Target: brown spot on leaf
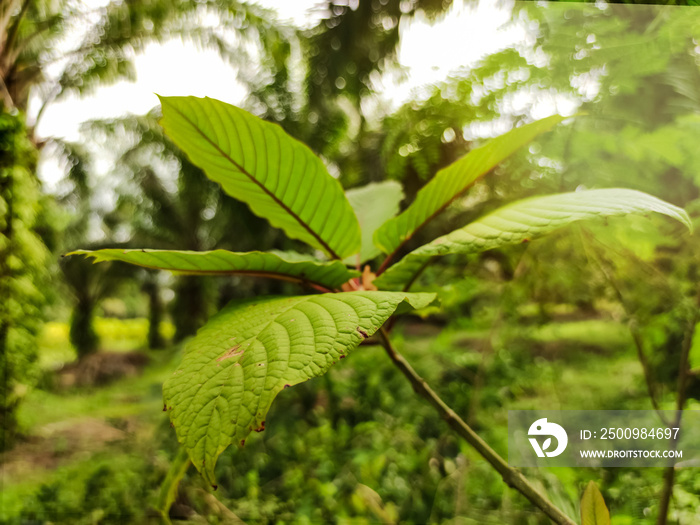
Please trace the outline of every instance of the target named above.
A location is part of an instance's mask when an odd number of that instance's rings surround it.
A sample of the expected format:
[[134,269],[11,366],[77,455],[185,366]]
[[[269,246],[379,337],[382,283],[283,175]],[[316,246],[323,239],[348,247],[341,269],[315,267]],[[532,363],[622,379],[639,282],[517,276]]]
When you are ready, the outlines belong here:
[[241,440],[240,445],[242,448],[245,444],[245,440]]
[[164,404],[163,411],[167,411],[167,405]]
[[215,492],[218,488],[218,485],[213,484],[212,487]]
[[224,360],[242,355],[244,353],[244,349],[240,349],[241,345],[239,344],[232,347],[223,355],[216,359],[217,362],[220,362]]
[[283,388],[284,389],[288,388],[292,385],[288,384],[285,384]]
[[339,359],[344,359],[346,356],[343,354],[342,353],[339,357]]
[[265,430],[265,421],[262,421],[261,426],[259,428],[255,429],[255,432],[261,432]]
[[528,238],[524,238],[521,242],[521,244],[525,244],[530,242],[530,239]]
[[361,329],[358,325],[357,330],[361,335],[364,338],[362,339],[367,339],[369,336],[367,332]]

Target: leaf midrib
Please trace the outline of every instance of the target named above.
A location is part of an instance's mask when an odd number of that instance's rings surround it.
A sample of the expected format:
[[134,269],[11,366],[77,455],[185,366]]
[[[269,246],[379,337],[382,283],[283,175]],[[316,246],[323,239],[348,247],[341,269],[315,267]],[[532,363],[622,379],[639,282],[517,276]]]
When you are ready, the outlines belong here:
[[238,163],[223,150],[188,117],[174,105],[169,106],[180,115],[183,119],[187,121],[194,130],[212,146],[227,160],[246,176],[286,212],[292,217],[311,235],[315,238],[332,258],[340,260],[340,256],[304,221],[301,218],[273,193],[269,190],[242,166]]

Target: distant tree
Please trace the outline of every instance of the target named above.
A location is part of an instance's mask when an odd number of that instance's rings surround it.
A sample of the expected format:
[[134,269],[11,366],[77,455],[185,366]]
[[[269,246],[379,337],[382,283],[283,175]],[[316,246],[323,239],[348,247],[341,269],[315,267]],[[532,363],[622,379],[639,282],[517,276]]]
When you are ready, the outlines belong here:
[[[377,123],[384,115],[365,115],[361,103],[375,92],[377,76],[396,66],[401,24],[421,13],[435,20],[452,5],[452,0],[361,0],[350,2],[339,0],[325,0],[316,7],[322,18],[314,27],[300,33],[298,43],[303,60],[299,62],[293,59],[293,46],[277,46],[272,64],[273,75],[252,77],[247,81],[251,94],[245,104],[256,114],[267,120],[279,123],[287,132],[306,143],[315,151],[336,166],[346,187],[380,179],[381,170],[376,164],[376,137],[367,124],[368,118]],[[302,77],[296,73],[300,70],[304,72]]]
[[[74,305],[70,322],[69,338],[80,359],[99,350],[99,338],[94,327],[94,317],[96,308],[103,299],[115,295],[126,275],[120,265],[107,265],[103,268],[92,268],[82,260],[75,258],[65,258],[60,264],[65,284],[67,284],[74,297]],[[93,246],[104,246],[103,243],[94,243]]]
[[[179,38],[188,40],[203,48],[212,49],[232,64],[246,64],[250,59],[249,49],[262,54],[275,46],[278,41],[286,39],[288,30],[276,23],[272,13],[253,4],[236,0],[191,0],[109,1],[104,6],[92,8],[77,0],[7,0],[0,8],[0,76],[3,80],[0,90],[7,108],[26,109],[32,89],[37,87],[42,99],[42,107],[69,94],[87,94],[99,86],[136,78],[132,59],[149,44]],[[216,23],[206,23],[206,15],[216,15]]]

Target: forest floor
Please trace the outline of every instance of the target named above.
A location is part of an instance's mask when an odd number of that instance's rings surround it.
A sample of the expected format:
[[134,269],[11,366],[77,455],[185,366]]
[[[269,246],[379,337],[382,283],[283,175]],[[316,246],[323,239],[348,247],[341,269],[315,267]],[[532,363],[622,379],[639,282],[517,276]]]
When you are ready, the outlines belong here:
[[[110,355],[137,353],[149,356],[135,368],[100,386],[65,385],[56,379],[75,357],[67,342],[65,325],[49,323],[42,338],[41,361],[52,388],[35,389],[28,393],[20,411],[20,422],[26,436],[13,450],[0,457],[0,524],[19,515],[35,495],[54,480],[85,480],[87,466],[102,461],[128,465],[135,454],[154,454],[167,470],[167,461],[152,442],[163,423],[161,386],[180,358],[179,350],[145,351],[143,323],[130,321],[122,328],[111,319],[113,333],[103,335],[103,345]],[[508,402],[508,409],[557,408],[586,408],[614,406],[617,400],[625,399],[625,408],[646,408],[641,373],[626,328],[611,321],[588,319],[546,324],[528,331],[526,344],[531,351],[527,370],[540,370],[534,378],[519,385],[519,393]],[[410,326],[402,328],[405,335],[399,342],[416,369],[430,381],[443,381],[445,369],[461,370],[466,381],[491,359],[485,332]],[[507,411],[500,410],[488,416],[496,424],[488,433],[506,435]],[[495,395],[486,385],[480,395],[483,399]],[[615,382],[600,372],[615,369]],[[368,351],[380,355],[379,348],[367,347]]]

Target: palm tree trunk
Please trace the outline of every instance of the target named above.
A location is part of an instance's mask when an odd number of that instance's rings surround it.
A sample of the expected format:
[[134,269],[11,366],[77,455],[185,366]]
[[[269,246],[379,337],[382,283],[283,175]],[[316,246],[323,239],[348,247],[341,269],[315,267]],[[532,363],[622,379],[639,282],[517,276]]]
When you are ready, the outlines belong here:
[[78,298],[77,304],[75,305],[71,319],[70,334],[70,340],[77,352],[79,359],[81,359],[96,352],[99,346],[99,338],[94,328],[94,313],[95,303],[91,298],[83,296]]
[[176,330],[174,338],[177,343],[192,335],[196,334],[197,330],[207,321],[207,307],[204,286],[204,281],[201,277],[195,276],[184,276],[179,278],[176,288],[176,296],[172,314]]
[[148,345],[150,349],[164,349],[165,343],[159,329],[163,318],[163,304],[160,295],[160,289],[154,277],[149,275],[143,286],[143,290],[147,294],[149,301],[149,318]]

